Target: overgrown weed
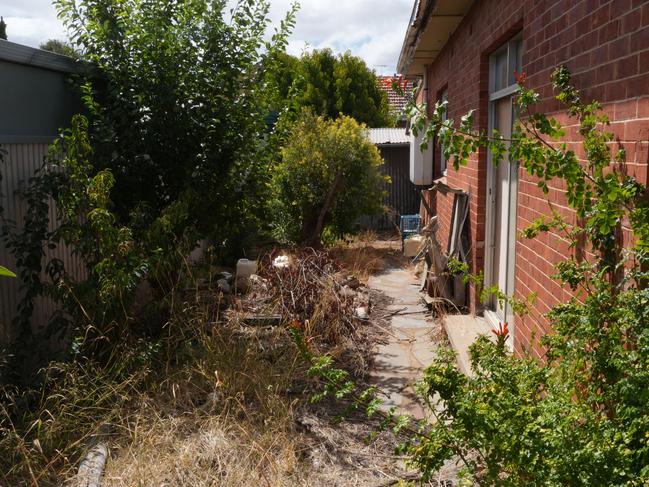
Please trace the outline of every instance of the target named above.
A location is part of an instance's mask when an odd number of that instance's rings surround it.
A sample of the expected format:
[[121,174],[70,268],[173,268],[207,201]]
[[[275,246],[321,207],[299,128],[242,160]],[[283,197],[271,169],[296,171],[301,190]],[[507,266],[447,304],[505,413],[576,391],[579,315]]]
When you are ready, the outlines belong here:
[[[232,415],[242,420],[242,432],[250,422],[256,428],[267,419],[272,423],[279,417],[285,417],[291,409],[290,401],[283,399],[296,373],[297,362],[293,344],[280,330],[271,339],[278,350],[272,357],[264,356],[259,345],[260,337],[244,336],[226,323],[209,320],[213,315],[212,302],[176,301],[162,337],[153,343],[125,338],[123,343],[115,344],[113,358],[104,366],[79,357],[68,363],[52,363],[42,372],[44,379],[39,387],[27,390],[5,387],[0,412],[0,479],[10,485],[59,485],[72,475],[85,448],[96,436],[107,437],[112,444],[139,444],[145,423],[152,432],[162,425],[188,421],[187,416],[196,416],[197,425],[227,422]],[[139,485],[133,478],[122,485]]]

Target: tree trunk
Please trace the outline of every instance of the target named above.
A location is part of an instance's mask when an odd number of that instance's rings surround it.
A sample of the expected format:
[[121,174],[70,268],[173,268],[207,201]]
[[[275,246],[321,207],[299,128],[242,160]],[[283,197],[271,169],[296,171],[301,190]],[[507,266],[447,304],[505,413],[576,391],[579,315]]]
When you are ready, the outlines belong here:
[[343,176],[342,172],[338,172],[333,183],[329,189],[322,207],[315,222],[313,222],[313,218],[310,218],[303,223],[302,233],[302,237],[304,245],[315,248],[319,248],[321,245],[321,235],[324,229],[325,221],[333,203],[336,195],[340,188],[343,181]]

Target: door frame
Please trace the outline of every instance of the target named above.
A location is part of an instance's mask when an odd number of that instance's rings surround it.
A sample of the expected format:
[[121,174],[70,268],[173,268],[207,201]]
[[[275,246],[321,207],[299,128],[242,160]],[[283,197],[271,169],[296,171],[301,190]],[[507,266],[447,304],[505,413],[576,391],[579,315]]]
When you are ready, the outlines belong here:
[[[488,134],[492,133],[496,125],[496,103],[509,97],[512,114],[512,124],[515,120],[513,97],[518,88],[517,84],[508,82],[504,88],[496,90],[496,62],[498,57],[507,51],[507,73],[520,68],[522,44],[522,37],[519,33],[491,54],[489,63]],[[497,168],[494,166],[491,151],[487,152],[487,170],[485,255],[484,280],[486,286],[492,286],[495,274],[494,270],[496,231],[495,225],[496,215]],[[506,302],[503,308],[504,316],[500,316],[489,301],[485,307],[484,315],[491,327],[496,330],[502,321],[507,321],[509,326],[509,333],[508,346],[513,349],[515,337],[515,328],[511,311],[511,306]],[[514,276],[513,285],[515,289],[516,223],[516,216],[512,217],[510,206],[512,202],[510,189],[509,196],[507,222],[508,228],[507,232],[508,236],[505,267],[508,274],[512,271]],[[518,181],[517,172],[510,167],[507,184],[511,185],[513,173]],[[506,164],[512,164],[506,159],[500,162]],[[509,294],[513,296],[514,289],[510,289]],[[513,190],[518,192],[518,183]],[[513,208],[517,206],[517,196]],[[505,277],[506,283],[509,277]],[[511,241],[513,237],[513,246]]]

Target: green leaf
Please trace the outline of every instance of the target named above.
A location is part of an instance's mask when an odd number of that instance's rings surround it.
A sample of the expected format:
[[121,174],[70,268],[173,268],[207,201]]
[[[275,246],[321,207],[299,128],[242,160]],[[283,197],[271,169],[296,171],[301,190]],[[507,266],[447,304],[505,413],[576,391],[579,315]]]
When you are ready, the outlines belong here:
[[0,276],[11,277],[16,277],[16,274],[11,271],[3,266],[0,266]]

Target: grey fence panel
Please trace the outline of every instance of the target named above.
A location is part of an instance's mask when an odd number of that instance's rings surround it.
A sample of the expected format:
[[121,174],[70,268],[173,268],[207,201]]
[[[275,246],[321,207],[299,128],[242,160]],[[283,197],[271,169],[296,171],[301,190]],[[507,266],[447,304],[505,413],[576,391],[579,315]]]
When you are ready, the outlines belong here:
[[[4,210],[4,218],[15,222],[19,231],[22,227],[28,204],[21,196],[21,191],[27,187],[30,179],[42,165],[47,154],[49,143],[39,142],[29,143],[3,143],[2,148],[7,152],[4,164],[0,166],[2,177],[0,203]],[[19,279],[0,279],[0,343],[8,343],[15,337],[17,330],[11,325],[17,313],[17,307],[22,295]],[[85,265],[81,259],[64,246],[60,246],[55,249],[45,249],[45,257],[43,265],[52,258],[60,259],[69,273],[78,278],[83,278],[86,274]],[[55,303],[46,298],[41,298],[36,301],[32,321],[32,328],[36,331],[42,329],[56,310]],[[14,258],[3,242],[0,242],[0,264],[13,270],[19,272]],[[52,202],[49,209],[49,229],[54,230],[56,223],[56,209]],[[42,279],[47,278],[43,269]]]

